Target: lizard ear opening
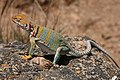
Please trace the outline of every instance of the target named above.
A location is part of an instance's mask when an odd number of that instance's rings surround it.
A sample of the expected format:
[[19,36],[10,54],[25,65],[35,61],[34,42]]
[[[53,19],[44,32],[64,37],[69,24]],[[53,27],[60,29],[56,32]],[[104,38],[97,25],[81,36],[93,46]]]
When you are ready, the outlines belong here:
[[30,22],[28,26],[30,31],[34,31],[32,30],[34,29],[32,23]]

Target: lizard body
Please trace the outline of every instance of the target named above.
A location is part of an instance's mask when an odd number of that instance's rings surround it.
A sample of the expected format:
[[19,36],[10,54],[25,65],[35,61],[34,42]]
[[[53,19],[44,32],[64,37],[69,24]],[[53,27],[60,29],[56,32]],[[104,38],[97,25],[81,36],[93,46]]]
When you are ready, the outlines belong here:
[[18,27],[20,27],[25,30],[30,34],[29,37],[31,46],[30,47],[29,53],[28,54],[30,55],[23,57],[25,56],[21,57],[24,59],[28,59],[32,58],[33,55],[38,55],[37,51],[36,53],[35,50],[36,45],[41,48],[42,51],[45,52],[49,53],[50,54],[55,54],[55,56],[53,62],[55,64],[57,63],[60,57],[60,55],[64,55],[68,53],[70,51],[74,52],[75,53],[73,56],[77,56],[77,57],[79,56],[75,54],[80,54],[78,55],[81,56],[81,55],[89,53],[91,48],[90,43],[86,44],[89,45],[85,51],[80,51],[76,53],[73,49],[72,51],[72,49],[65,40],[60,34],[50,29],[45,27],[41,27],[41,26],[35,24],[23,14],[19,14],[13,17],[12,18],[13,22],[17,24]]

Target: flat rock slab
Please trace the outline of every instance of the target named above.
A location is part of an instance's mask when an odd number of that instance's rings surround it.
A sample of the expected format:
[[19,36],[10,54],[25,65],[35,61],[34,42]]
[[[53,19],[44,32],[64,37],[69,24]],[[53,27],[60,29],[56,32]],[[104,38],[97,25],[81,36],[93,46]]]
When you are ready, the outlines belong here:
[[[56,80],[108,80],[110,79],[115,80],[119,80],[120,78],[120,72],[119,72],[117,67],[111,61],[110,59],[105,56],[104,56],[102,52],[100,52],[97,48],[93,47],[91,51],[92,55],[86,55],[79,58],[77,58],[70,56],[61,56],[61,58],[58,64],[59,64],[58,66],[48,65],[53,63],[50,62],[52,61],[54,56],[48,56],[42,57],[40,58],[44,58],[43,60],[48,62],[46,67],[50,67],[47,69],[42,69],[45,67],[40,67],[40,65],[44,64],[44,62],[42,63],[37,62],[35,63],[31,62],[31,60],[23,60],[21,59],[19,54],[18,53],[25,50],[30,45],[27,45],[17,41],[16,41],[8,44],[0,44],[0,79],[5,79],[14,80],[12,79],[19,80]],[[35,60],[36,58],[41,59],[39,58],[41,57],[36,57],[32,59]]]

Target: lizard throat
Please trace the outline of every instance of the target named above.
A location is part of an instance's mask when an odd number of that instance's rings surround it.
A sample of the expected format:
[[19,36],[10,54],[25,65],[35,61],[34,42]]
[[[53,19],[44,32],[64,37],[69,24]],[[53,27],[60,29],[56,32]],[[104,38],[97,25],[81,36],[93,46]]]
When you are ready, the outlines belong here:
[[31,33],[31,37],[36,37],[39,31],[39,25],[38,27],[34,29]]

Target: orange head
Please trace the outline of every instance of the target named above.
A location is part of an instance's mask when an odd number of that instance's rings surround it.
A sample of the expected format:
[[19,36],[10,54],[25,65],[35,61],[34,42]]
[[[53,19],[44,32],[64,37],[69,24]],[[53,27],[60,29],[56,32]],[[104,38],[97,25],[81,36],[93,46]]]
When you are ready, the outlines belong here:
[[19,14],[17,15],[13,17],[12,16],[12,21],[18,25],[16,26],[18,26],[25,30],[29,31],[33,30],[33,25],[32,25],[30,20],[28,20],[28,18],[23,14]]

